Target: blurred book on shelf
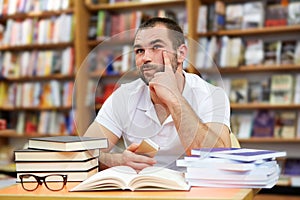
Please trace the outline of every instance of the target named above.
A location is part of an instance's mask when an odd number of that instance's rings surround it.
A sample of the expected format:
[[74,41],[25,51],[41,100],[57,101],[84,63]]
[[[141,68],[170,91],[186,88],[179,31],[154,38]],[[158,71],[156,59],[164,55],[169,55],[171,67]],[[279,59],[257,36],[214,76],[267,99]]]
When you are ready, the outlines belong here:
[[273,26],[286,26],[287,24],[288,10],[287,5],[283,4],[282,4],[278,1],[273,1],[266,3],[266,10],[265,25],[266,27]]

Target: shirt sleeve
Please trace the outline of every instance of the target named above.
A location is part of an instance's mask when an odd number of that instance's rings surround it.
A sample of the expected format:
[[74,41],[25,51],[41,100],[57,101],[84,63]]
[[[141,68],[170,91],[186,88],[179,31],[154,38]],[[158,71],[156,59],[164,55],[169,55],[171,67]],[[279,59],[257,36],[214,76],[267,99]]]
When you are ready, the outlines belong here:
[[102,125],[108,129],[114,134],[118,137],[120,138],[122,134],[122,129],[120,124],[121,120],[120,121],[120,116],[117,111],[118,107],[117,104],[113,104],[113,103],[117,98],[117,92],[115,92],[105,101],[98,113],[95,119],[96,122]]
[[199,116],[204,123],[213,122],[223,123],[224,124],[230,129],[230,105],[228,97],[223,89],[219,87],[215,87],[215,89],[211,91],[211,94],[206,97],[201,103],[199,107],[199,112],[201,109],[201,116]]

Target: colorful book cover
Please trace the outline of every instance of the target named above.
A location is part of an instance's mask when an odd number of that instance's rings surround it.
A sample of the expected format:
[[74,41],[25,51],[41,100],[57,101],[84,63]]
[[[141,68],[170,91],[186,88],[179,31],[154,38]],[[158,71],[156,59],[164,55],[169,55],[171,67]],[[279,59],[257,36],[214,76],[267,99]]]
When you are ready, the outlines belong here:
[[255,112],[254,117],[252,132],[252,137],[273,137],[274,133],[275,121],[275,112],[270,110],[259,110]]

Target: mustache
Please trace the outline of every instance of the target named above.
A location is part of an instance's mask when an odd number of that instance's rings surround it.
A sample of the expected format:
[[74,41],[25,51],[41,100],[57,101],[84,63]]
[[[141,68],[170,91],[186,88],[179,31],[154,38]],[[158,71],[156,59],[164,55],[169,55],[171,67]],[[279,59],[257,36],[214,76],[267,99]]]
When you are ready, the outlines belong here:
[[142,72],[144,69],[148,69],[146,70],[151,69],[157,69],[159,67],[163,67],[164,70],[164,65],[152,64],[143,64],[141,67]]

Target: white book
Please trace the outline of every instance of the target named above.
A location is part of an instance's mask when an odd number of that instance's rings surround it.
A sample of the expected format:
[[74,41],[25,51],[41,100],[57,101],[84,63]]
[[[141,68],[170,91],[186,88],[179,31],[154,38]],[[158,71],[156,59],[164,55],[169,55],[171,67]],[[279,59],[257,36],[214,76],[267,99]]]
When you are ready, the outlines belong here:
[[205,60],[207,56],[206,50],[208,42],[208,39],[204,37],[198,40],[198,46],[196,56],[196,64],[197,68],[199,68],[200,69],[205,67]]
[[213,157],[228,159],[236,160],[238,161],[251,162],[259,160],[272,159],[279,157],[285,157],[287,152],[283,151],[266,150],[260,149],[239,148],[204,148],[202,149],[192,149],[191,152],[192,155],[208,156]]
[[[31,97],[30,96],[30,92],[31,88],[34,83],[27,82],[21,85],[22,89],[22,94],[24,95],[20,95],[20,96],[16,98],[18,99],[20,98],[21,99],[20,106],[25,107],[30,107],[31,105],[30,101]],[[19,104],[18,102],[17,104]]]
[[61,92],[60,94],[61,89],[59,88],[61,88],[60,83],[56,80],[52,80],[51,82],[50,80],[51,94],[52,99],[51,103],[52,101],[52,106],[57,107],[61,106],[62,105],[61,100],[62,96],[61,98]]
[[19,0],[19,4],[17,10],[18,12],[23,13],[25,12],[26,1],[28,0]]
[[180,159],[176,160],[176,165],[179,167],[195,168],[210,169],[216,169],[232,171],[249,171],[261,167],[259,168],[268,167],[272,167],[277,165],[276,161],[253,162],[241,162],[227,159],[215,158],[209,158],[201,159],[197,156],[189,156],[182,159]]
[[248,168],[248,170],[246,167],[242,168],[236,167],[235,166],[229,167],[214,167],[216,168],[210,167],[187,167],[186,169],[186,173],[192,176],[193,176],[194,173],[196,177],[197,175],[195,174],[204,174],[202,175],[207,176],[209,175],[217,177],[218,176],[229,175],[233,175],[233,178],[235,175],[254,176],[261,176],[268,175],[279,172],[279,168],[278,164],[269,165],[265,165],[261,164],[262,165],[256,165],[252,168]]
[[230,43],[231,43],[229,51],[230,56],[227,56],[230,58],[227,61],[228,66],[233,67],[238,67],[241,53],[242,51],[242,39],[239,37],[234,38],[230,39]]
[[81,150],[92,149],[107,148],[108,146],[108,142],[107,138],[91,137],[69,136],[65,135],[67,136],[62,136],[42,137],[30,138],[28,144],[28,148],[41,149],[47,150],[64,151],[77,151]]
[[17,123],[16,130],[17,134],[22,135],[24,133],[25,127],[25,113],[23,112],[19,112],[18,115],[17,119]]
[[277,168],[272,168],[274,169],[267,171],[266,169],[266,174],[262,171],[256,173],[255,170],[243,173],[238,173],[230,171],[225,171],[227,172],[221,171],[214,171],[204,170],[207,172],[203,173],[205,172],[200,173],[199,170],[194,170],[194,171],[191,169],[185,173],[185,177],[187,180],[190,179],[210,180],[229,181],[243,180],[244,181],[266,181],[270,180],[274,178],[279,178],[279,168],[277,165]]
[[17,6],[18,0],[9,0],[8,2],[8,6],[7,13],[8,15],[12,15],[16,13],[17,9]]
[[300,111],[298,111],[298,115],[296,116],[298,116],[297,121],[297,128],[296,137],[299,138],[300,138]]
[[216,52],[217,44],[217,39],[214,35],[210,40],[208,46],[207,52],[204,52],[206,57],[204,65],[204,68],[210,68],[215,66],[214,60]]
[[20,83],[16,84],[15,83],[14,94],[14,106],[16,107],[20,107],[22,106],[23,98],[23,91],[22,84],[18,84]]
[[242,179],[240,180],[234,180],[228,181],[220,180],[222,181],[216,180],[212,180],[192,179],[187,179],[188,183],[192,186],[210,187],[225,188],[272,188],[277,182],[279,177],[275,176],[265,181],[258,180],[260,181],[250,181],[248,180],[246,181]]
[[98,164],[98,158],[93,158],[93,159],[86,161],[73,161],[49,162],[16,162],[16,171],[20,171],[18,172],[25,171],[45,172],[68,171],[85,171],[94,168],[99,165]]
[[122,61],[121,72],[125,72],[129,70],[131,66],[130,65],[131,51],[132,53],[131,46],[127,45],[125,45],[124,47],[123,45],[122,52]]
[[38,26],[38,35],[37,42],[38,44],[42,44],[46,43],[46,37],[45,39],[46,31],[46,21],[45,19],[41,19],[40,21],[39,19]]
[[10,62],[11,62],[12,54],[11,52],[7,51],[5,53],[4,51],[3,60],[3,76],[8,78],[9,76],[10,78],[10,73],[12,66]]
[[295,84],[294,99],[294,103],[296,104],[300,104],[300,74],[296,74],[295,77]]
[[298,40],[296,46],[294,54],[294,64],[299,65],[300,63],[300,40]]
[[12,31],[12,28],[14,21],[13,19],[8,19],[6,22],[6,27],[4,33],[3,39],[3,43],[4,45],[8,45],[10,44],[10,40]]
[[256,27],[262,27],[264,22],[264,15],[265,15],[264,11],[264,7],[263,2],[246,2],[243,6],[243,23],[242,25],[243,29],[252,28],[253,26]]
[[33,1],[31,0],[26,0],[26,3],[24,9],[24,13],[27,13],[31,11],[32,10],[30,10],[33,3]]
[[35,107],[40,105],[40,95],[42,88],[41,89],[41,84],[42,83],[39,82],[35,83],[33,87],[34,87],[33,90],[33,99],[32,103],[33,102],[32,106]]
[[64,9],[62,10],[69,8],[70,4],[70,0],[60,0],[61,2],[61,7],[60,5],[61,9]]
[[47,111],[42,111],[40,114],[38,126],[38,133],[42,134],[46,134],[48,130],[49,113],[48,111]]
[[73,63],[71,62],[72,56],[72,50],[69,46],[68,48],[64,49],[62,53],[62,65],[61,74],[68,75],[69,75],[71,70],[69,69],[72,68],[71,64]]
[[3,13],[4,0],[0,0],[0,17]]
[[21,51],[20,58],[20,76],[22,77],[26,76],[28,68],[29,61],[30,59],[30,52],[28,51],[23,51],[22,53]]
[[222,67],[226,67],[227,63],[228,56],[227,58],[228,52],[229,40],[230,40],[228,36],[223,36],[221,39],[221,46],[220,61],[219,66]]
[[207,31],[207,13],[208,15],[207,10],[207,5],[201,5],[198,9],[198,13],[197,28],[197,32],[200,33],[206,33]]
[[241,138],[245,139],[246,138],[250,138],[251,136],[252,126],[253,118],[253,114],[246,114],[244,115],[239,115],[239,120],[240,124],[239,129],[237,134],[239,139]]

